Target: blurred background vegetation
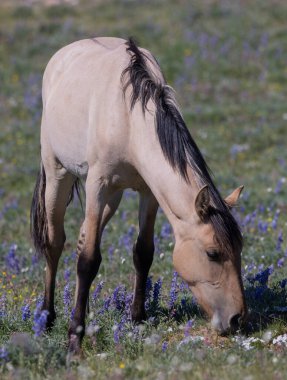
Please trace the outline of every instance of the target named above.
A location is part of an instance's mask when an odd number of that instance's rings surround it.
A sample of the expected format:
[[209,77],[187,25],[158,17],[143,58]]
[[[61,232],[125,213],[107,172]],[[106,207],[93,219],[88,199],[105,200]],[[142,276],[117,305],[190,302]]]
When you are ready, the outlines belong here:
[[[10,298],[10,314],[18,315],[13,322],[8,318],[2,330],[1,341],[6,342],[12,332],[32,327],[19,324],[20,308],[24,299],[34,305],[36,295],[41,294],[43,287],[42,277],[43,261],[31,273],[33,252],[29,235],[29,208],[40,159],[39,137],[41,113],[41,80],[44,69],[50,57],[61,47],[76,40],[98,36],[134,37],[140,45],[150,50],[158,60],[169,84],[175,88],[186,122],[215,176],[215,181],[224,196],[237,186],[244,184],[245,189],[237,214],[245,235],[245,246],[243,260],[244,268],[252,267],[254,271],[273,265],[276,269],[272,275],[275,280],[286,278],[286,267],[277,263],[280,258],[285,260],[287,215],[287,191],[286,187],[287,159],[287,67],[287,2],[283,0],[177,0],[73,0],[69,1],[47,0],[2,0],[0,6],[0,252],[4,271],[6,271],[5,258],[12,244],[16,244],[23,268],[29,268],[11,282],[11,294],[17,299]],[[128,191],[117,214],[107,229],[103,245],[105,250],[115,252],[112,261],[105,256],[100,273],[111,289],[121,281],[131,288],[133,277],[132,259],[123,244],[130,245],[135,237],[137,198]],[[157,255],[151,272],[152,276],[166,276],[164,281],[171,281],[172,271],[171,258],[172,236],[160,212],[156,228],[158,251],[166,254],[164,261]],[[79,228],[83,215],[77,202],[68,211],[66,221],[68,239],[66,245],[65,266],[75,246]],[[252,367],[258,358],[255,354],[242,356],[235,366],[234,376],[241,376],[242,364],[249,360],[255,377],[260,378],[260,365],[270,377],[277,371],[272,354],[262,354],[259,367]],[[229,378],[223,368],[234,366],[226,361],[226,351],[208,355],[211,365],[205,368],[206,378]],[[264,300],[258,299],[258,309],[265,310],[273,302],[281,305],[286,303],[286,292],[277,299],[270,291]],[[56,340],[64,347],[67,320],[63,317],[52,340],[57,347]],[[152,376],[156,377],[163,364],[154,362]],[[198,379],[201,373],[198,369],[202,360],[200,355],[194,358]],[[152,350],[138,360],[151,360],[157,351]],[[58,285],[60,291],[64,285],[63,274],[60,270]],[[135,365],[131,364],[124,376],[132,376]],[[170,359],[159,357],[168,368]],[[128,351],[120,354],[130,361]],[[278,380],[285,377],[279,369]],[[112,326],[113,315],[106,326]],[[115,368],[118,355],[110,368]],[[166,321],[165,330],[173,322]],[[181,332],[176,330],[175,341]],[[124,242],[123,236],[132,241]],[[212,364],[218,369],[213,373]],[[47,368],[43,365],[45,377]],[[175,368],[181,365],[180,359]]]

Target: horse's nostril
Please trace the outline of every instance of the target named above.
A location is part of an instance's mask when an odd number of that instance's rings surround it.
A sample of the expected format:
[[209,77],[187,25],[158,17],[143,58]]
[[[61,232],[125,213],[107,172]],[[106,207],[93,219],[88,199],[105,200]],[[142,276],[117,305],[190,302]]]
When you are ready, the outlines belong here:
[[242,321],[242,316],[241,314],[237,314],[233,316],[230,319],[229,324],[232,331],[234,331],[238,330]]

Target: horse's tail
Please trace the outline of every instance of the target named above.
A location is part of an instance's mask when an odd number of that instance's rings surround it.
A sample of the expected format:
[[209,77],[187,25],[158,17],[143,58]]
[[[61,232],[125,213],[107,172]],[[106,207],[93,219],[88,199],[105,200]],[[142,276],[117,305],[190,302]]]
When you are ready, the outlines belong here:
[[48,243],[48,227],[46,210],[45,203],[46,177],[45,169],[42,163],[41,164],[34,190],[31,207],[30,214],[30,230],[33,243],[37,253],[41,253],[45,254],[47,249]]
[[[45,201],[46,179],[46,175],[44,167],[42,162],[40,168],[35,186],[32,201],[30,215],[30,230],[32,239],[36,252],[39,253],[46,254],[49,242],[48,233],[48,225],[46,209]],[[69,197],[68,199],[67,206],[71,203],[73,199],[75,194],[78,196],[82,210],[83,206],[81,198],[81,183],[79,178],[77,178],[74,183]]]

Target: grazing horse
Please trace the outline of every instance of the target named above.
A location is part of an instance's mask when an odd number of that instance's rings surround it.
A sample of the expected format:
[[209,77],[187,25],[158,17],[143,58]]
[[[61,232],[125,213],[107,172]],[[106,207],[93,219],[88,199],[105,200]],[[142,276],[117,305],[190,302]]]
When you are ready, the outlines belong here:
[[47,325],[51,327],[55,318],[54,301],[55,280],[58,263],[65,242],[64,221],[65,210],[78,186],[79,180],[85,181],[86,202],[85,207],[85,217],[78,240],[77,282],[74,315],[69,327],[69,351],[75,353],[80,352],[81,342],[84,335],[86,310],[90,286],[98,271],[101,261],[100,243],[104,228],[117,209],[124,189],[131,188],[139,192],[140,199],[139,214],[139,233],[133,249],[133,259],[136,273],[131,315],[133,321],[138,322],[145,319],[144,303],[146,283],[154,252],[154,224],[159,204],[172,226],[175,238],[173,261],[175,269],[188,284],[198,301],[210,318],[213,328],[223,334],[237,329],[246,312],[241,272],[242,235],[230,209],[238,200],[242,187],[235,190],[230,196],[223,200],[213,182],[201,153],[189,132],[177,105],[172,89],[167,85],[157,62],[150,52],[137,46],[132,39],[126,40],[115,38],[95,38],[78,41],[59,50],[48,63],[43,80],[43,111],[41,129],[41,167],[35,188],[31,209],[31,232],[36,250],[45,255],[47,263],[43,309],[49,311]]

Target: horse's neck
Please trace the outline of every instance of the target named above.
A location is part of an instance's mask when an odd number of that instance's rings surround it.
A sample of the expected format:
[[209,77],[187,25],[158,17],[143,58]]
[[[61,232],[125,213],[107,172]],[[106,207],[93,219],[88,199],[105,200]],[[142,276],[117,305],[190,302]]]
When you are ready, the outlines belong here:
[[181,234],[182,226],[189,224],[195,211],[194,206],[194,201],[198,192],[198,188],[191,167],[187,170],[190,183],[187,183],[179,173],[173,169],[164,156],[156,134],[153,115],[147,112],[144,119],[138,116],[133,122],[132,128],[134,128],[133,141],[134,150],[133,151],[135,166],[157,199],[160,205],[171,224],[173,228],[175,235]]

